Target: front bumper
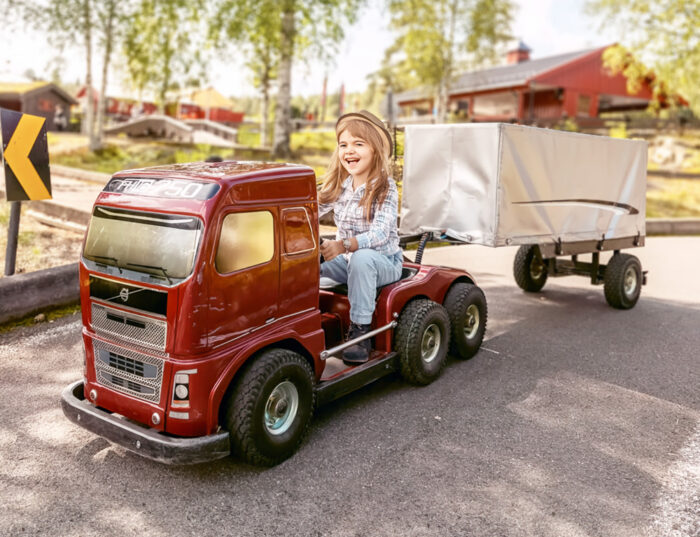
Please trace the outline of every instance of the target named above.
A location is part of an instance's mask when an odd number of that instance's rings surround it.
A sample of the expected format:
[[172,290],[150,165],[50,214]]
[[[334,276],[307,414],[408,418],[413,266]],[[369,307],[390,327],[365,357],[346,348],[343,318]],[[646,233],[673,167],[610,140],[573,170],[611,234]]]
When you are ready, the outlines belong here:
[[228,431],[222,431],[212,435],[190,438],[172,437],[122,418],[96,407],[84,399],[83,381],[76,381],[64,389],[62,393],[61,403],[64,414],[70,421],[110,441],[144,457],[166,464],[192,464],[210,461],[225,457],[230,454],[230,443]]

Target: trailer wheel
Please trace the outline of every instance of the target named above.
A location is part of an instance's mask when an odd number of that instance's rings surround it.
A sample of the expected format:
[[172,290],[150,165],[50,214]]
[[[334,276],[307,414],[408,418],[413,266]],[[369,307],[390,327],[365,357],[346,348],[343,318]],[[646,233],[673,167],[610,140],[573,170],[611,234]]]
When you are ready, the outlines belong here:
[[487,320],[487,304],[483,291],[474,284],[458,282],[451,287],[446,296],[444,304],[449,316],[451,329],[450,353],[465,360],[471,358],[478,352],[484,337]]
[[246,367],[237,383],[229,400],[225,418],[231,438],[232,452],[252,464],[270,466],[277,464],[291,456],[301,443],[308,431],[315,405],[314,374],[308,362],[301,355],[285,349],[271,349],[263,353]]
[[606,300],[610,306],[619,309],[628,309],[633,308],[640,296],[643,276],[642,275],[641,265],[637,257],[629,254],[614,254],[606,266],[604,277],[604,291]]
[[400,315],[395,335],[394,347],[400,356],[400,372],[405,379],[413,384],[426,385],[436,379],[441,373],[446,361],[449,344],[449,317],[444,307],[437,303],[427,299],[417,299],[408,304]]
[[547,267],[542,258],[539,246],[535,245],[521,245],[517,252],[514,261],[513,270],[515,281],[520,288],[528,292],[538,292],[543,288],[547,280]]

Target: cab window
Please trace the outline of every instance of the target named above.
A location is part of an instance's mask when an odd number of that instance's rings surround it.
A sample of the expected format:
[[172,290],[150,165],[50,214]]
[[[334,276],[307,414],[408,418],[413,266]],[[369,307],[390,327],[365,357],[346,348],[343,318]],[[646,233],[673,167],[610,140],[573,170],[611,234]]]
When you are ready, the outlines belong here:
[[259,211],[255,212],[233,213],[226,215],[223,221],[215,261],[215,265],[218,272],[224,274],[265,263],[273,258],[274,252],[274,225],[272,213],[266,211]]
[[282,214],[284,235],[284,253],[288,255],[297,254],[308,252],[314,249],[315,244],[308,215],[304,208],[293,208],[289,209],[284,209]]

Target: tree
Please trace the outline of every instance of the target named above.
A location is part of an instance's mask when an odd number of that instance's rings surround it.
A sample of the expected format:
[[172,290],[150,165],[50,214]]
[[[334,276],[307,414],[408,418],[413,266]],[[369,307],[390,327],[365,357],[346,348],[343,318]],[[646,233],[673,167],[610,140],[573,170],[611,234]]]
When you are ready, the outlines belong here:
[[187,79],[196,65],[201,68],[200,79],[204,77],[206,29],[203,24],[207,17],[200,16],[206,7],[203,0],[138,0],[138,4],[133,14],[124,39],[124,50],[128,74],[133,86],[139,92],[141,99],[145,90],[154,90],[159,107],[163,109],[170,92],[180,87],[175,81]]
[[653,73],[653,84],[658,95],[661,83],[686,98],[696,114],[700,114],[700,40],[696,29],[700,26],[700,3],[696,0],[668,0],[661,2],[646,0],[587,0],[586,12],[601,19],[601,25],[616,28],[626,39],[625,45],[639,58],[639,62],[625,61],[626,51],[621,47],[608,53],[606,63],[612,68],[623,72],[631,79],[648,76],[650,72],[639,67],[640,61],[648,65]]
[[[296,57],[307,51],[318,57],[327,58],[336,50],[336,46],[343,38],[346,24],[353,23],[364,0],[219,0],[213,20],[213,34],[223,33],[226,37],[239,43],[250,43],[251,47],[247,52],[253,55],[250,65],[264,66],[268,71],[263,70],[272,76],[276,73],[277,93],[272,153],[275,157],[286,158],[290,157],[292,65]],[[261,91],[265,92],[264,84],[272,80],[260,77]]]
[[[62,49],[66,46],[80,44],[84,47],[86,63],[85,77],[86,97],[86,108],[82,123],[83,132],[88,136],[90,151],[101,148],[104,117],[104,99],[110,62],[116,31],[116,24],[127,20],[129,1],[118,2],[121,16],[117,15],[117,0],[104,0],[100,2],[93,0],[16,0],[13,5],[21,10],[26,21],[48,33],[50,43]],[[93,40],[96,36],[104,50],[102,73],[102,86],[98,106],[97,125],[95,125],[95,108],[93,96],[92,58],[93,52]]]
[[388,0],[393,28],[399,33],[396,44],[405,54],[406,65],[415,78],[433,89],[437,106],[437,117],[440,122],[446,121],[449,90],[459,69],[472,68],[494,58],[497,45],[511,39],[510,28],[514,6],[512,0]]
[[234,40],[238,46],[242,46],[248,58],[246,65],[252,71],[254,85],[260,89],[261,105],[260,146],[264,147],[268,146],[267,135],[269,119],[270,95],[272,84],[275,79],[279,55],[279,44],[280,34],[276,25],[273,14],[278,2],[274,0],[262,0],[258,2],[233,0],[224,0],[217,7],[210,26],[210,34],[218,48],[225,49],[229,39]]
[[[100,88],[97,110],[97,127],[95,133],[92,149],[102,148],[102,143],[105,119],[106,104],[106,95],[110,62],[118,24],[122,23],[126,20],[124,14],[120,17],[117,12],[117,0],[104,0],[96,4],[98,25],[101,31],[103,52],[101,89]],[[122,9],[124,9],[126,2],[120,2]]]

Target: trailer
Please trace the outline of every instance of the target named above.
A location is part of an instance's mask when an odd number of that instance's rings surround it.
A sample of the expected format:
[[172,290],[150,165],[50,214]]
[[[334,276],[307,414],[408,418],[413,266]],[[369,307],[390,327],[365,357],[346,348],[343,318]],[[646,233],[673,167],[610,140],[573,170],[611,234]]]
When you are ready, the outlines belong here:
[[[644,246],[645,230],[647,148],[645,142],[499,123],[407,126],[405,130],[405,153],[400,233],[405,236],[427,234],[466,244],[478,244],[493,247],[520,245],[515,256],[513,270],[517,286],[528,292],[540,292],[549,277],[576,275],[589,277],[592,284],[603,284],[607,302],[614,308],[629,309],[636,305],[647,276],[638,258],[621,250]],[[613,251],[607,264],[601,263],[601,253]],[[590,260],[580,259],[590,253]]]

